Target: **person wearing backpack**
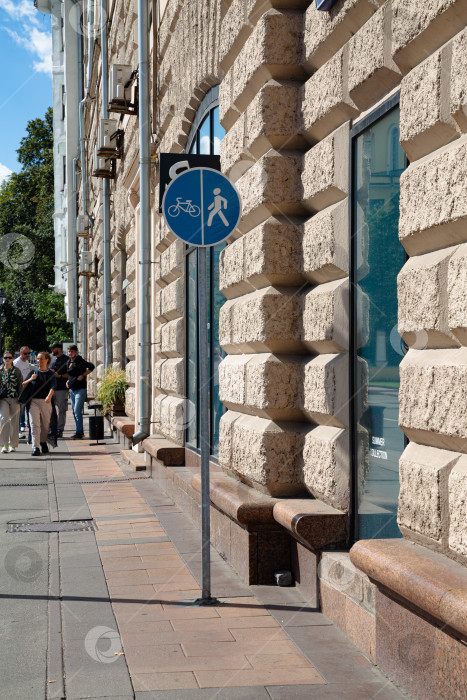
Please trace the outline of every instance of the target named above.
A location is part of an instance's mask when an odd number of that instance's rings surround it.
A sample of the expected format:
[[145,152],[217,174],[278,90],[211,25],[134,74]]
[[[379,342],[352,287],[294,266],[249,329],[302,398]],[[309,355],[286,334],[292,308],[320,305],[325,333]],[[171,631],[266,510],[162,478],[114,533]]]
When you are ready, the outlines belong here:
[[33,370],[23,384],[23,388],[31,384],[31,395],[29,411],[29,415],[31,424],[32,442],[33,445],[32,456],[38,456],[42,453],[44,454],[48,452],[47,439],[52,412],[52,399],[56,384],[56,380],[55,373],[49,369],[50,359],[49,353],[45,352],[40,352],[37,357],[38,365],[38,370]]

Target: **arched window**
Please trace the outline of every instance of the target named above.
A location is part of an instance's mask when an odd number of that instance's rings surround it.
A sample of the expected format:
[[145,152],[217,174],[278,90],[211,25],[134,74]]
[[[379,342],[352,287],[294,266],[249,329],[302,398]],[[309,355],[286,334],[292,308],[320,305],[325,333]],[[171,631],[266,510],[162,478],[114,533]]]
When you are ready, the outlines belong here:
[[[186,253],[186,388],[187,397],[186,444],[196,449],[199,447],[199,432],[200,428],[198,420],[199,398],[198,327],[198,309],[197,298],[198,276],[198,249],[187,246]],[[226,246],[224,242],[207,250],[208,290],[208,331],[210,375],[209,396],[210,418],[210,450],[212,455],[216,456],[218,452],[219,436],[219,422],[224,409],[219,399],[218,366],[224,354],[219,343],[219,312],[226,299],[219,290],[219,258],[221,250]],[[196,114],[188,137],[186,153],[218,155],[220,143],[225,133],[219,121],[218,85],[209,91],[203,100]]]

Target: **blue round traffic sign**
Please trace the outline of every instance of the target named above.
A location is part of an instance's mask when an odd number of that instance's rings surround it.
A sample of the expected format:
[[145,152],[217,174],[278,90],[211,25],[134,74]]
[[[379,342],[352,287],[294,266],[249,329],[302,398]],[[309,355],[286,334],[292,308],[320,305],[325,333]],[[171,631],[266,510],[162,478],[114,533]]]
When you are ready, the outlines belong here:
[[218,171],[208,168],[195,168],[183,172],[172,181],[165,192],[162,203],[162,211],[167,224],[176,236],[188,244],[195,246],[212,246],[226,239],[235,230],[241,215],[241,202],[240,197],[235,187],[227,177]]

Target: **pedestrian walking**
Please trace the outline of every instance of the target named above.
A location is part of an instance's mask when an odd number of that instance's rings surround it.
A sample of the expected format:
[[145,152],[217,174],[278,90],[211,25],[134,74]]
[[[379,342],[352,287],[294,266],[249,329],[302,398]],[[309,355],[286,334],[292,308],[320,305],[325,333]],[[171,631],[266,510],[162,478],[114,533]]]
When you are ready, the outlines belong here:
[[54,394],[56,383],[55,373],[49,369],[50,359],[49,353],[40,351],[37,357],[38,365],[38,371],[33,370],[23,384],[23,387],[32,384],[32,397],[30,401],[29,413],[33,445],[32,456],[38,456],[42,453],[44,454],[48,452],[47,439],[52,411],[52,398]]
[[69,359],[67,367],[68,378],[67,382],[67,386],[70,390],[71,403],[76,427],[76,432],[70,439],[81,439],[84,437],[83,416],[84,403],[87,396],[87,388],[86,377],[96,368],[93,364],[84,360],[84,358],[78,354],[78,349],[76,345],[70,345],[68,349],[68,355]]
[[[19,351],[19,356],[13,362],[14,366],[21,370],[22,376],[23,377],[22,381],[25,381],[33,368],[33,366],[30,361],[31,351],[28,346],[22,346]],[[22,439],[26,437],[25,433],[26,423],[30,429],[27,409],[25,405],[22,405],[20,409],[19,428],[19,439]]]
[[55,360],[54,364],[51,367],[55,373],[56,381],[56,386],[54,396],[55,403],[58,413],[57,438],[63,437],[63,431],[65,426],[68,403],[69,392],[67,386],[68,374],[67,367],[69,359],[63,352],[63,346],[61,342],[56,342],[51,345],[51,350]]
[[3,453],[14,452],[18,446],[19,440],[20,405],[18,401],[18,397],[22,388],[23,376],[21,370],[13,365],[13,355],[10,351],[5,351],[3,357],[3,365],[1,369],[0,376],[1,383],[0,390],[0,444],[3,445],[1,452]]

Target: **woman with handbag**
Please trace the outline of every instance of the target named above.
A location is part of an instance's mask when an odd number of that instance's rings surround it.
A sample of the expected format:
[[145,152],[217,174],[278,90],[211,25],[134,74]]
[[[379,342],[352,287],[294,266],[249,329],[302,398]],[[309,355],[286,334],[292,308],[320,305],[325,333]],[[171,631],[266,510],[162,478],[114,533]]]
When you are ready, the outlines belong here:
[[32,456],[38,456],[42,453],[44,454],[48,452],[47,439],[52,411],[52,399],[56,383],[55,373],[49,369],[50,359],[49,353],[45,352],[40,352],[37,357],[38,365],[38,370],[33,370],[26,380],[23,383],[23,387],[32,386],[29,413],[33,445]]
[[20,405],[18,401],[18,397],[22,387],[23,377],[20,369],[13,365],[13,356],[11,352],[5,351],[3,357],[3,365],[0,371],[0,444],[3,445],[1,452],[3,453],[14,452],[18,446],[19,440],[19,431]]

